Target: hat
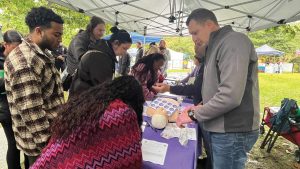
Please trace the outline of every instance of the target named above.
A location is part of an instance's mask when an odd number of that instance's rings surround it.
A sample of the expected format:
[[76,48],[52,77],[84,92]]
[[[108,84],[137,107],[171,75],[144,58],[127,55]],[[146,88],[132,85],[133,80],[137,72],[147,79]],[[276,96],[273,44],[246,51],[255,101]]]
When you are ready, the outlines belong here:
[[155,42],[151,42],[150,45],[151,46],[152,45],[156,45],[156,43]]

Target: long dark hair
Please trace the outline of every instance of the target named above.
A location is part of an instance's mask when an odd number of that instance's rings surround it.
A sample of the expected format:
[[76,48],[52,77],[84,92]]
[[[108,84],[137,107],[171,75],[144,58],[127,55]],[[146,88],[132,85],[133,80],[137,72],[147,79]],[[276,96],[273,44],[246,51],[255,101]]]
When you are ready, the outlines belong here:
[[105,24],[104,20],[103,19],[99,17],[93,16],[90,21],[86,28],[87,32],[91,35],[92,35],[93,29],[99,24]]
[[145,66],[141,73],[143,76],[141,77],[143,81],[145,81],[147,77],[148,71],[150,71],[151,75],[151,79],[147,81],[147,88],[151,89],[152,87],[156,82],[157,77],[156,78],[157,74],[154,70],[153,66],[155,61],[164,60],[165,62],[165,59],[163,55],[159,53],[155,53],[148,55],[140,59],[133,65],[132,69],[135,69],[138,65],[142,63],[146,65]]
[[133,76],[124,76],[116,78],[112,81],[103,83],[103,84],[94,87],[84,92],[80,96],[73,97],[65,104],[60,108],[59,115],[53,123],[51,128],[54,138],[64,138],[70,135],[74,131],[80,129],[81,125],[88,129],[89,133],[94,133],[98,127],[93,125],[96,125],[100,118],[103,114],[110,102],[116,99],[120,99],[135,111],[137,115],[139,125],[141,125],[142,121],[143,104],[145,102],[141,85],[139,83]]

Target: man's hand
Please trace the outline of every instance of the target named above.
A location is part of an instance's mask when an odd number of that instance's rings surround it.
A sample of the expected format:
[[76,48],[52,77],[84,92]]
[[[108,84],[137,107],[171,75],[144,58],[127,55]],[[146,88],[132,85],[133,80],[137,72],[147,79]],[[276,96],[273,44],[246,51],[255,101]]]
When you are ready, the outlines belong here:
[[176,125],[179,127],[183,127],[183,124],[189,123],[193,121],[188,115],[188,112],[193,109],[194,106],[190,106],[190,107],[185,108],[179,115],[177,119],[176,120]]
[[188,112],[192,110],[195,111],[195,109],[198,109],[202,107],[203,105],[198,104],[197,106],[191,106],[184,109],[179,115],[176,121],[176,123],[178,127],[182,127],[183,124],[189,123],[193,121],[190,117],[189,118]]
[[162,93],[171,91],[170,90],[170,86],[166,84],[162,83],[157,83],[153,86],[151,87],[158,93]]
[[60,55],[56,58],[63,61],[64,61],[64,57],[61,55]]

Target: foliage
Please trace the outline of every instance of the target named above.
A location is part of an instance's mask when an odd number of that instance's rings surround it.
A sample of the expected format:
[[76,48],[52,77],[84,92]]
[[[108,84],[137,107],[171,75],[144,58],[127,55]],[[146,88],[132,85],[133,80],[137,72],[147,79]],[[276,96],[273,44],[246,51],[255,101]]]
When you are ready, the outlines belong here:
[[188,60],[192,60],[193,56],[195,55],[194,48],[194,44],[191,37],[167,37],[165,38],[164,38],[167,44],[167,47],[173,50],[181,52],[187,55],[187,57],[183,59]]
[[[267,44],[272,47],[278,50],[285,52],[285,56],[283,57],[271,58],[272,60],[277,61],[276,62],[280,60],[281,61],[288,62],[295,57],[295,51],[300,48],[299,40],[300,40],[300,28],[299,24],[289,24],[287,25],[283,25],[267,29],[249,33],[248,35],[256,47],[263,46],[261,45]],[[262,57],[263,60],[269,60],[267,59],[271,57]]]
[[[85,29],[85,28],[89,21],[90,17],[83,14],[52,3],[50,4],[45,0],[0,0],[0,8],[3,12],[0,16],[0,23],[3,27],[3,32],[12,29],[18,30],[20,32],[24,35],[28,34],[29,31],[27,26],[25,23],[25,18],[27,14],[31,9],[32,7],[36,7],[43,6],[50,8],[62,17],[64,21],[64,26],[63,45],[68,46],[73,36],[77,34],[80,29]],[[109,31],[110,26],[111,27],[108,23],[106,27]],[[106,34],[111,33],[107,30]]]
[[[289,24],[258,31],[248,33],[249,38],[251,39],[255,47],[258,47],[267,44],[272,47],[278,50],[285,52],[284,57],[261,57],[262,61],[266,61],[279,62],[277,61],[289,62],[295,57],[295,53],[296,49],[300,49],[300,25],[296,23],[292,24]],[[167,37],[165,39],[169,48],[173,49],[173,50],[182,52],[188,55],[187,59],[191,59],[194,54],[194,44],[191,37]]]
[[[83,14],[52,3],[50,4],[45,0],[0,0],[0,8],[3,12],[0,16],[0,22],[3,26],[3,32],[10,29],[15,29],[19,31],[25,35],[29,32],[24,20],[27,13],[32,7],[44,6],[52,8],[56,12],[61,15],[65,22],[64,26],[63,45],[68,46],[73,36],[81,29],[85,29],[85,28],[89,21],[89,16],[83,15]],[[279,61],[289,62],[295,58],[295,50],[300,48],[300,24],[296,23],[279,26],[263,30],[248,33],[248,35],[256,47],[266,44],[278,50],[285,52],[285,57],[271,58],[271,61]],[[165,37],[166,42],[168,47],[176,51],[183,52],[185,55],[185,60],[189,60],[192,59],[195,53],[194,50],[194,44],[191,37],[190,36],[186,37]],[[271,57],[263,57],[260,59],[267,61]],[[112,25],[107,24],[107,31]],[[107,34],[111,33],[108,30],[106,33]]]

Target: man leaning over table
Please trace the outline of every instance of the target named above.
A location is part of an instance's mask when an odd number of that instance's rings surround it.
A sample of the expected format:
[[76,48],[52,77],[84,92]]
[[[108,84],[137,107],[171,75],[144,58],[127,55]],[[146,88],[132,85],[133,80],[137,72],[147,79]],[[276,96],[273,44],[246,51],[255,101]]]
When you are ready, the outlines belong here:
[[213,169],[240,169],[245,167],[245,163],[247,159],[247,154],[252,148],[258,138],[259,120],[259,96],[257,66],[257,56],[252,43],[246,35],[233,31],[230,25],[220,28],[214,13],[206,9],[201,8],[193,11],[189,16],[186,22],[189,31],[194,41],[201,44],[203,43],[207,44],[202,90],[203,105],[195,106],[181,113],[177,120],[178,125],[189,122],[193,119],[203,123],[204,130],[208,131],[211,145]]

